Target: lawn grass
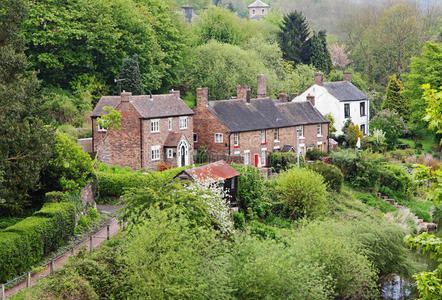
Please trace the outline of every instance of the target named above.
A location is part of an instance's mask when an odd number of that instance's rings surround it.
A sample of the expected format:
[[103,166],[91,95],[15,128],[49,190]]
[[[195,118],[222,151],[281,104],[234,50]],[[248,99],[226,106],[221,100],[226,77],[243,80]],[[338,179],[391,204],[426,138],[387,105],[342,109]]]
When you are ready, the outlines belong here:
[[[421,137],[420,137],[418,141],[418,142],[422,143],[423,149],[422,149],[424,153],[428,153],[432,152],[432,148],[435,144],[434,137],[431,135],[425,135]],[[413,139],[409,138],[401,138],[399,139],[399,143],[409,144],[407,145],[411,146],[409,147],[415,149],[415,144]]]
[[194,99],[185,98],[184,100],[183,98],[183,102],[190,108],[193,109],[195,107],[195,103]]

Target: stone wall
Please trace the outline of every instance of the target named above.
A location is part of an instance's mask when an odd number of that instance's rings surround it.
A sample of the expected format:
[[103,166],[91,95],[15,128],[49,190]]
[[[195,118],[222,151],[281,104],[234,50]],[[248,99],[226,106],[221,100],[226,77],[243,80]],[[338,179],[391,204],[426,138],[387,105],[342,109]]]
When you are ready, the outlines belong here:
[[92,185],[92,183],[88,183],[81,191],[81,198],[83,203],[83,207],[85,207],[90,206],[95,208],[96,206],[93,190]]

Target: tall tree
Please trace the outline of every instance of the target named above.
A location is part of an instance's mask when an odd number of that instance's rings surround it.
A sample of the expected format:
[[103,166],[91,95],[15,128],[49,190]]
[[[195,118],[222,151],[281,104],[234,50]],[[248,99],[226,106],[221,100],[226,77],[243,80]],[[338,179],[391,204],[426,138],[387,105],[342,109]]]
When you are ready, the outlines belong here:
[[306,53],[309,59],[309,63],[319,70],[324,72],[325,74],[329,74],[332,68],[332,63],[330,54],[327,47],[326,38],[326,31],[319,31],[318,33],[314,32],[311,38],[309,39]]
[[301,12],[293,11],[284,16],[282,23],[280,26],[279,39],[280,46],[283,53],[283,57],[285,60],[294,62],[295,64],[302,63],[308,63],[309,58],[306,54],[308,47],[309,27],[305,17],[303,16]]
[[409,115],[409,107],[407,99],[403,95],[404,87],[401,80],[394,73],[390,78],[386,91],[386,95],[383,104],[382,108],[390,111],[394,111],[398,113],[404,120],[408,120],[410,116]]
[[38,82],[34,74],[29,74],[27,59],[23,52],[24,44],[21,33],[22,23],[27,16],[28,8],[25,0],[2,0],[0,4],[0,131],[0,173],[3,177],[0,183],[0,215],[17,214],[30,202],[29,194],[38,187],[41,170],[47,163],[53,138],[53,131],[38,118],[39,112],[39,102],[35,95],[38,87]]
[[138,63],[138,56],[134,55],[133,57],[126,57],[123,61],[122,67],[120,71],[119,78],[121,80],[121,89],[130,92],[134,95],[142,95],[143,93],[142,79],[141,76]]

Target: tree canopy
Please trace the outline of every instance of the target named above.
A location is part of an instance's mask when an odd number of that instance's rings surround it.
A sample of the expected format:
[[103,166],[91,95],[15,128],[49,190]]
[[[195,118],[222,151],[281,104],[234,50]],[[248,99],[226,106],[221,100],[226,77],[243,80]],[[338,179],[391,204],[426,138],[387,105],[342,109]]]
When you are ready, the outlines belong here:
[[404,120],[409,120],[409,110],[408,103],[407,99],[403,96],[404,87],[401,80],[394,74],[391,77],[387,86],[385,99],[383,103],[383,108],[388,110],[397,112]]
[[283,53],[283,57],[285,60],[294,62],[295,64],[302,63],[308,63],[308,57],[306,53],[308,46],[308,40],[310,32],[309,26],[306,20],[305,16],[303,16],[301,12],[293,11],[284,16],[282,23],[280,26],[279,41],[281,49]]

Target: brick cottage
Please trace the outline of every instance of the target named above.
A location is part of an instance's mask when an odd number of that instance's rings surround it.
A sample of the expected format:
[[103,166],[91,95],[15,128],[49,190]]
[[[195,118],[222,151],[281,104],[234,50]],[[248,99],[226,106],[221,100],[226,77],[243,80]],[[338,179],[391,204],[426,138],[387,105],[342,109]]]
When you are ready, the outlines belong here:
[[[136,169],[155,169],[160,162],[165,162],[177,167],[193,164],[193,112],[181,99],[178,91],[171,90],[171,94],[134,96],[130,93],[124,92],[119,96],[102,96],[91,114],[92,122],[92,146],[95,152],[99,146],[98,160],[107,164],[126,166]],[[97,118],[102,116],[106,113],[102,108],[106,106],[113,107],[122,114],[120,130],[111,130],[106,140],[102,141],[107,132],[97,124]]]
[[328,153],[328,143],[329,121],[314,106],[314,97],[309,97],[308,101],[296,102],[288,102],[289,97],[282,94],[279,100],[273,100],[266,96],[266,79],[264,75],[258,75],[257,98],[251,99],[251,91],[249,86],[238,86],[236,99],[209,101],[207,88],[197,88],[197,104],[194,110],[195,147],[206,146],[209,152],[228,155],[243,156],[245,165],[250,164],[258,167],[267,166],[268,153],[274,151],[280,151],[284,148],[296,150],[299,136],[299,149],[302,154],[307,150],[316,148]]

